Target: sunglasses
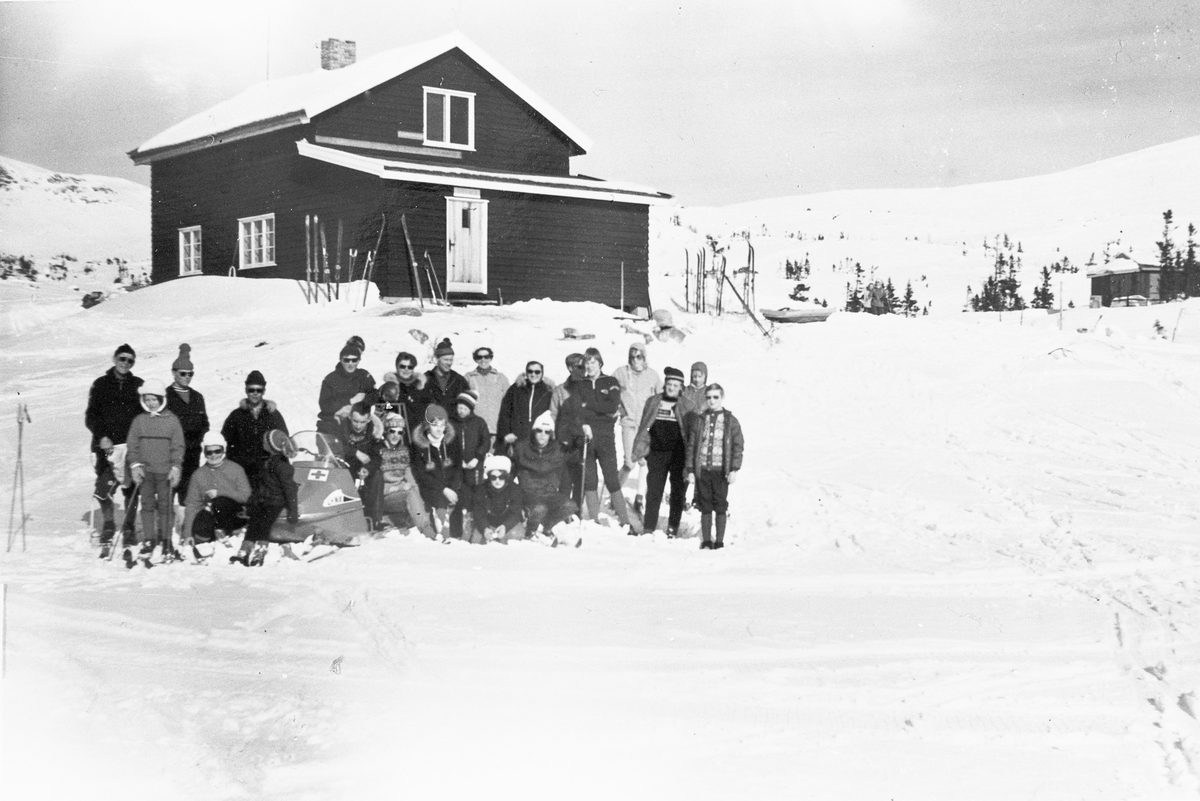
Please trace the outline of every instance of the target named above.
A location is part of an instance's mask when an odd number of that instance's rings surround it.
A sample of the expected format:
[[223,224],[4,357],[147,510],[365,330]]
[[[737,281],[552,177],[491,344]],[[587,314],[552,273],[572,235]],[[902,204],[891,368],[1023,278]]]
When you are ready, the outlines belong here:
[[342,363],[357,363],[360,361],[359,358],[353,357],[346,357],[342,358]]
[[527,370],[527,375],[540,375],[544,372],[541,370]]
[[414,364],[397,364],[398,369],[403,370],[410,370],[415,369],[416,365]]
[[208,448],[204,449],[204,456],[215,456],[223,454],[226,449],[217,447],[218,448]]
[[505,474],[497,473],[493,473],[488,476],[489,481],[506,480],[507,476]]
[[720,400],[723,396],[715,394],[709,394],[711,395],[706,395],[706,399],[711,400]]
[[186,371],[178,370],[180,371],[175,371],[177,376],[190,378],[194,375],[194,371]]
[[130,357],[126,356],[118,356],[117,361],[122,363],[131,365],[135,364],[135,358]]
[[646,356],[642,354],[638,353],[631,356],[631,358],[635,360],[645,360]]
[[247,386],[246,389],[247,394],[260,394],[265,391],[265,387],[255,387]]
[[474,356],[474,360],[477,361],[488,360],[493,358],[493,354],[478,354]]

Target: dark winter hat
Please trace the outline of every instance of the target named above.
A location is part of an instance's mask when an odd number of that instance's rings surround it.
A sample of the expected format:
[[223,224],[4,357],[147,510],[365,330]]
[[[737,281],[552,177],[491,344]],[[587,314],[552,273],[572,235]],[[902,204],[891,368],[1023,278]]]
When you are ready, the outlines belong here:
[[584,355],[579,353],[570,353],[565,359],[565,364],[568,370],[578,369],[582,367],[584,360]]
[[359,350],[360,354],[365,351],[365,342],[359,335],[354,335],[349,338],[346,344],[355,346]]
[[361,358],[361,350],[353,344],[349,342],[347,342],[340,351],[339,358],[344,358],[348,356],[351,356],[355,358]]
[[668,366],[664,370],[664,382],[671,380],[678,380],[681,384],[685,383],[685,378],[682,372],[676,368]]
[[593,358],[597,360],[602,368],[604,364],[604,361],[599,350],[594,347],[588,347],[584,353],[584,360],[586,361]]
[[267,452],[276,453],[281,453],[290,458],[294,456],[297,452],[295,446],[285,432],[279,429],[274,429],[264,433],[263,438],[263,447]]
[[257,370],[252,370],[247,376],[245,382],[246,386],[265,386],[266,384],[265,378],[261,372]]
[[427,423],[432,423],[436,420],[440,420],[444,422],[448,422],[448,415],[445,409],[441,406],[437,404],[430,404],[425,411],[425,419]]
[[194,370],[194,366],[190,359],[190,345],[184,343],[179,346],[179,355],[172,365],[172,371],[183,370]]
[[399,385],[393,381],[386,381],[380,388],[380,397],[383,401],[390,402],[398,402],[400,397],[399,389]]
[[479,399],[479,396],[477,392],[473,390],[467,390],[458,394],[456,398],[456,404],[466,404],[473,410],[474,410]]
[[454,355],[454,351],[449,338],[444,338],[436,347],[434,351],[435,358],[439,358],[445,355]]
[[705,377],[705,380],[707,380],[708,373],[708,369],[706,363],[699,361],[692,364],[689,372],[693,373],[698,370],[702,371]]
[[115,357],[119,356],[123,354],[127,354],[136,359],[136,354],[133,348],[128,344],[121,344],[115,351],[113,355]]

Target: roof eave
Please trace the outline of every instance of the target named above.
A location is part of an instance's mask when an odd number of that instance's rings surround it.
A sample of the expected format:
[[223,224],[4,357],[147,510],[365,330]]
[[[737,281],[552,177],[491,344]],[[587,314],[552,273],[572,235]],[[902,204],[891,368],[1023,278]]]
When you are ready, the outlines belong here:
[[308,124],[310,117],[303,111],[294,111],[264,120],[230,129],[222,132],[184,142],[146,150],[138,148],[127,153],[136,165],[149,164],[161,160],[204,150],[218,145],[250,138],[282,129]]

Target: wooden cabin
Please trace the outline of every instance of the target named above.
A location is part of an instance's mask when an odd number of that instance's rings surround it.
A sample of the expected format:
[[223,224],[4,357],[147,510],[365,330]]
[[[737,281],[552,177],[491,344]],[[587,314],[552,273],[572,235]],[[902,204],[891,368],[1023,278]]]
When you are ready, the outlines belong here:
[[344,232],[340,262],[348,273],[349,247],[358,250],[357,273],[368,251],[378,247],[373,277],[385,297],[416,297],[405,234],[420,265],[421,292],[428,296],[426,264],[453,301],[512,301],[545,297],[566,301],[592,301],[629,308],[648,305],[648,208],[671,198],[650,188],[571,174],[570,158],[586,153],[592,143],[563,116],[458,32],[435,40],[391,50],[353,64],[353,43],[328,40],[323,44],[323,70],[261,83],[156,135],[129,154],[135,163],[151,167],[152,282],[203,274],[304,279],[312,240],[306,237],[306,219],[319,218],[332,264],[339,220]]
[[1091,283],[1091,294],[1093,298],[1099,298],[1103,307],[1115,306],[1144,305],[1161,301],[1160,282],[1161,267],[1156,264],[1144,264],[1136,262],[1125,253],[1115,255],[1108,263],[1096,268],[1088,273]]

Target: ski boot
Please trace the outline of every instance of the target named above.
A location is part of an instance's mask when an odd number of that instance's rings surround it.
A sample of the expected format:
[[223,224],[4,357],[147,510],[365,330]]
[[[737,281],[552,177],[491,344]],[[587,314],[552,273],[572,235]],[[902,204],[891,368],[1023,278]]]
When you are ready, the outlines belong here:
[[666,537],[669,539],[675,539],[679,536],[677,527],[668,527],[666,531]]
[[136,566],[137,562],[134,556],[132,545],[125,547],[123,551],[123,560],[126,568],[131,569]]
[[714,543],[710,540],[704,539],[700,544],[699,548],[702,550],[710,550],[714,549]]
[[248,566],[253,567],[263,567],[268,550],[269,543],[265,542],[258,542],[255,546],[251,554]]
[[153,566],[151,559],[155,546],[154,542],[147,542],[142,544],[136,560],[145,568],[149,569]]
[[114,521],[110,520],[104,522],[100,537],[100,548],[99,559],[109,559],[114,546],[113,541],[116,529]]
[[240,564],[245,567],[250,567],[250,550],[243,548],[238,551],[235,555],[229,557],[230,564]]

